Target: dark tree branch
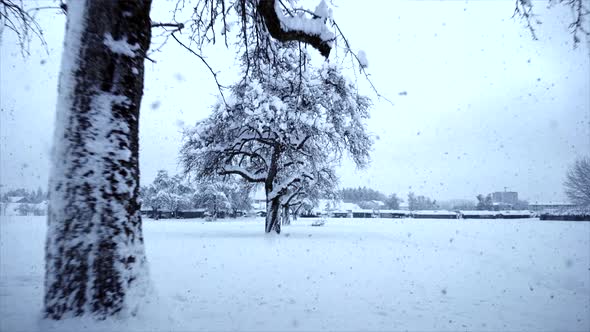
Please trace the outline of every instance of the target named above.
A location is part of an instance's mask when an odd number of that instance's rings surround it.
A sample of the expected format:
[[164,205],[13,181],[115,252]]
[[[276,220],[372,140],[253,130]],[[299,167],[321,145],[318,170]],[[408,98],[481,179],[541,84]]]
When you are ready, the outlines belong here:
[[[587,26],[587,17],[590,13],[590,10],[584,2],[588,3],[587,0],[549,0],[550,4],[557,3],[562,4],[571,8],[573,19],[572,23],[568,27],[573,37],[574,44],[574,48],[576,48],[580,41],[579,33],[585,35],[590,47],[590,32]],[[541,24],[542,22],[537,19],[533,11],[532,0],[515,0],[515,9],[512,17],[519,16],[520,18],[525,20],[527,28],[530,30],[533,40],[538,40],[534,26],[534,24]]]
[[[34,16],[29,13],[31,11],[36,11],[42,9],[50,9],[47,7],[40,7],[29,10],[25,10],[23,1],[18,2],[13,0],[0,0],[0,23],[15,33],[23,56],[30,55],[29,49],[28,47],[34,35],[40,41],[47,54],[49,54],[48,48],[43,34],[43,30],[36,20]],[[52,9],[60,9],[56,7]]]
[[[531,0],[516,0],[515,5],[515,9],[512,17],[519,16],[525,20],[528,29],[530,30],[533,40],[538,40],[535,30],[533,26],[532,20],[535,16],[532,10],[532,5]],[[540,21],[535,22],[538,24]]]
[[328,41],[325,41],[318,36],[309,34],[302,31],[292,30],[283,30],[281,23],[275,9],[275,0],[259,0],[257,8],[259,13],[263,18],[266,27],[270,35],[277,40],[282,42],[297,41],[303,42],[310,45],[318,50],[323,57],[328,58],[332,47]]
[[285,206],[290,206],[291,201],[298,196],[303,194],[302,191],[303,187],[299,186],[294,192],[290,194],[288,198],[284,201],[282,205]]
[[235,169],[233,170],[222,170],[217,173],[220,175],[233,175],[231,174],[239,175],[245,179],[249,182],[256,183],[264,183],[266,179],[264,178],[254,178],[242,171]]
[[176,28],[171,32],[179,31],[183,29],[185,27],[183,23],[164,23],[152,22],[151,25],[152,28],[159,27],[167,28],[170,27]]

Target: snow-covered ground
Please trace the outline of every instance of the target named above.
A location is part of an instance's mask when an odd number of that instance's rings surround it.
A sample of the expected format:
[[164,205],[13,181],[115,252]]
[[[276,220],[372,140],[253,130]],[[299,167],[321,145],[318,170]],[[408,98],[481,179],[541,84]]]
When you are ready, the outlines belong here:
[[145,239],[153,283],[158,295],[137,319],[102,323],[74,322],[58,325],[39,322],[43,290],[43,251],[45,231],[45,217],[0,217],[0,331],[52,329],[152,330],[463,330],[491,331],[506,330],[590,330],[590,223],[529,220],[437,220],[331,219],[322,227],[311,227],[312,219],[302,219],[285,228],[280,236],[263,234],[263,219],[212,222],[165,220],[145,220]]

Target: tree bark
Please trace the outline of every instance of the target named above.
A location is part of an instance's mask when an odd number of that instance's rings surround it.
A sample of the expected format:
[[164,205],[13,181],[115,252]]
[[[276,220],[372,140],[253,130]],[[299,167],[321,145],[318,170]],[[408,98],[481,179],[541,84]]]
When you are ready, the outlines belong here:
[[275,143],[271,157],[269,168],[265,182],[266,203],[267,209],[265,228],[265,233],[270,233],[274,229],[278,233],[280,233],[279,213],[280,207],[280,200],[281,196],[277,193],[273,193],[274,181],[278,172],[278,164],[281,153],[281,149],[279,145]]
[[275,230],[277,234],[280,234],[281,226],[279,221],[280,203],[280,199],[281,198],[277,197],[267,202],[267,212],[265,226],[265,233],[269,233],[273,230]]
[[148,288],[147,264],[144,251],[139,198],[138,133],[139,109],[143,92],[144,56],[149,46],[151,36],[149,12],[152,0],[119,1],[115,0],[77,0],[68,2],[67,24],[60,78],[52,166],[49,188],[50,194],[46,248],[46,263],[44,313],[47,318],[56,319],[74,316],[90,316],[101,319],[117,314],[133,314]]
[[291,221],[290,216],[290,209],[289,205],[284,205],[282,208],[282,224],[285,225],[290,225]]
[[265,25],[270,35],[277,40],[282,42],[297,41],[305,43],[317,49],[323,57],[328,58],[332,47],[331,46],[330,42],[321,39],[319,36],[302,31],[288,30],[283,29],[279,18],[275,10],[275,0],[259,0],[257,7],[258,13],[263,17]]

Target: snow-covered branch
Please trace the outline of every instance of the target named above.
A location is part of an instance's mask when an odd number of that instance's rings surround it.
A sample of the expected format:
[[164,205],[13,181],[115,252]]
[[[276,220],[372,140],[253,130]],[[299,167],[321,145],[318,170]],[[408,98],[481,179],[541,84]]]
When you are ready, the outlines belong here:
[[282,42],[295,41],[303,42],[315,48],[327,59],[332,48],[331,42],[333,41],[334,35],[326,26],[323,20],[319,19],[310,19],[302,17],[285,17],[279,5],[279,0],[259,0],[257,8],[259,13],[264,19],[265,25],[270,35],[277,40]]
[[266,179],[266,176],[263,176],[257,175],[251,172],[245,168],[237,166],[227,165],[222,168],[219,172],[220,175],[227,175],[232,174],[239,175],[244,178],[248,181],[251,182],[260,183],[264,183]]
[[305,179],[313,180],[313,175],[306,171],[303,171],[298,174],[293,175],[283,181],[281,181],[277,184],[275,184],[272,191],[267,196],[267,200],[271,200],[279,196],[283,195],[288,188],[296,183],[301,182]]

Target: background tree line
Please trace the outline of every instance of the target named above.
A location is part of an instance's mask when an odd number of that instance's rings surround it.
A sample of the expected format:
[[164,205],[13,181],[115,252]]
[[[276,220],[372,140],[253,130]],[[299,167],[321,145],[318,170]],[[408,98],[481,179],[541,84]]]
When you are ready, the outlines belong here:
[[[9,203],[14,203],[18,204],[15,210],[20,216],[27,216],[31,215],[36,216],[41,216],[46,215],[46,206],[40,206],[40,203],[48,200],[48,194],[39,187],[37,190],[29,190],[22,188],[12,189],[0,195],[0,215],[6,215]],[[18,202],[14,200],[18,198]]]
[[[399,204],[403,201],[395,193],[388,196],[376,190],[362,186],[364,187],[350,188],[344,188],[339,191],[339,198],[346,203],[353,203],[364,209],[375,209],[379,208],[390,209],[399,209]],[[382,206],[377,202],[381,202],[385,205]]]
[[[395,210],[400,209],[400,203],[405,201],[399,197],[394,193],[387,195],[379,191],[363,186],[364,187],[350,188],[344,188],[339,191],[339,197],[343,202],[356,204],[363,209],[379,209],[377,208]],[[427,210],[440,208],[439,207],[436,200],[423,195],[417,195],[410,191],[407,196],[408,210]]]
[[[364,187],[350,188],[352,187],[342,189],[338,192],[338,196],[344,203],[353,203],[364,209],[375,209],[379,208],[396,210],[400,208],[400,204],[404,201],[395,194],[395,193],[388,195],[374,189],[363,186]],[[379,202],[383,203],[382,206]]]
[[48,199],[48,193],[44,191],[40,187],[36,190],[29,190],[22,188],[13,189],[6,192],[0,195],[0,202],[6,203],[10,202],[10,197],[19,197],[23,198],[18,201],[21,203],[26,203],[37,204],[42,202]]
[[180,175],[170,176],[166,170],[160,170],[151,184],[142,187],[140,191],[140,196],[142,200],[142,209],[151,209],[153,216],[157,218],[160,211],[167,211],[172,212],[173,217],[177,217],[179,211],[201,208],[205,209],[208,215],[215,218],[219,216],[228,214],[235,216],[238,211],[245,211],[251,209],[251,204],[250,193],[253,187],[242,181],[237,181],[233,179],[217,179],[217,181],[211,181],[191,183]]

